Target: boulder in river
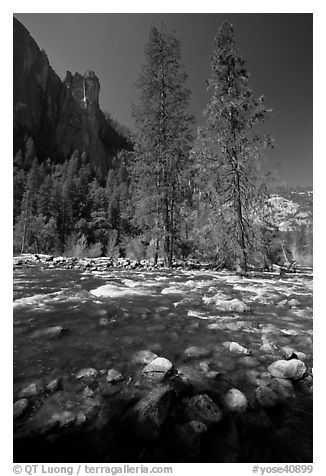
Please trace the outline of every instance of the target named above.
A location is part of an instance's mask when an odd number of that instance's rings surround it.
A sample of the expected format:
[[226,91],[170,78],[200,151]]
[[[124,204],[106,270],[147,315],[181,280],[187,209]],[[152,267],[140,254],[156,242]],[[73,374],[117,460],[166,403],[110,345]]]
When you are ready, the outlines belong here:
[[226,394],[224,398],[224,403],[227,409],[232,412],[237,412],[241,413],[246,411],[248,406],[248,402],[246,396],[239,390],[235,388],[231,388]]
[[231,352],[233,353],[248,354],[251,352],[249,350],[238,343],[236,342],[226,342],[222,345],[226,348]]
[[287,301],[287,306],[291,308],[296,307],[300,305],[300,302],[296,299],[292,299]]
[[291,360],[279,360],[272,363],[268,368],[268,370],[273,377],[281,378],[286,379],[301,379],[306,371],[306,365],[301,361],[297,359],[293,359]]
[[37,330],[33,332],[32,333],[30,337],[34,339],[43,337],[50,338],[61,337],[65,332],[67,330],[60,326],[54,326],[46,328]]
[[171,370],[173,366],[171,362],[167,359],[162,357],[158,357],[155,359],[147,365],[146,366],[142,371],[143,375],[153,380],[157,381],[161,381]]
[[288,360],[293,359],[297,359],[303,361],[304,361],[307,359],[307,355],[305,353],[296,351],[294,348],[286,346],[285,346],[281,348],[281,349],[283,356]]
[[42,383],[40,382],[34,382],[29,385],[25,387],[20,391],[19,396],[21,398],[25,398],[34,397],[39,395],[44,391],[44,387]]
[[48,392],[52,393],[60,389],[61,385],[61,380],[60,378],[56,378],[52,380],[47,384],[46,389]]
[[185,409],[185,414],[188,421],[196,420],[200,421],[205,424],[208,428],[216,424],[221,420],[223,416],[221,411],[209,396],[205,394],[196,395],[190,399]]
[[108,371],[107,378],[107,382],[110,383],[114,384],[123,380],[124,378],[122,374],[116,370],[115,369],[111,369]]
[[19,418],[25,414],[29,406],[29,401],[25,398],[21,398],[14,403],[13,408],[13,415],[14,419]]

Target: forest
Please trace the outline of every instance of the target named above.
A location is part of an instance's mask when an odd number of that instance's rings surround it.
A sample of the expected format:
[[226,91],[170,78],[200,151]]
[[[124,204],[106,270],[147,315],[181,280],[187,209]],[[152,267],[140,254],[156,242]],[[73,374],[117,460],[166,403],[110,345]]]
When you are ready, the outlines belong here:
[[96,257],[100,256],[127,257],[135,260],[152,259],[155,265],[161,257],[167,267],[172,267],[175,259],[194,259],[211,262],[217,269],[226,268],[246,272],[250,266],[268,269],[274,264],[285,264],[295,261],[307,264],[312,261],[312,235],[311,222],[303,217],[288,228],[280,227],[275,218],[276,212],[272,196],[286,196],[290,194],[289,188],[276,186],[266,168],[266,157],[274,142],[266,130],[271,109],[266,105],[264,96],[256,97],[249,84],[249,75],[237,46],[232,26],[225,22],[220,28],[215,39],[211,63],[211,74],[207,82],[210,98],[203,112],[203,120],[198,130],[194,131],[195,118],[188,112],[191,93],[186,87],[187,75],[182,63],[180,42],[175,34],[163,27],[152,27],[145,51],[145,61],[135,85],[136,98],[132,113],[135,127],[130,133],[106,114],[106,120],[111,122],[119,135],[125,134],[132,143],[132,151],[122,150],[117,153],[107,176],[99,176],[89,163],[87,151],[75,150],[63,163],[51,159],[39,160],[33,137],[25,135],[23,147],[14,156],[14,254],[26,252]]

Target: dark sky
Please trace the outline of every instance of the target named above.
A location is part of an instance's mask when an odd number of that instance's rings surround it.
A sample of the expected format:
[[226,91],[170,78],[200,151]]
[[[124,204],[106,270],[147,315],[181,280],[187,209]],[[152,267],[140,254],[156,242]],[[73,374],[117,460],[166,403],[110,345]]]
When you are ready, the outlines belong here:
[[274,170],[278,165],[281,178],[291,184],[312,185],[313,133],[313,14],[196,14],[109,14],[74,14],[14,14],[28,30],[39,46],[45,50],[56,73],[63,79],[67,70],[82,73],[89,69],[94,70],[101,82],[100,106],[121,123],[132,127],[131,103],[135,95],[133,84],[138,75],[140,65],[144,60],[144,46],[148,39],[151,24],[165,22],[169,28],[174,29],[181,40],[183,60],[189,77],[187,86],[192,90],[191,109],[199,122],[208,98],[204,80],[209,77],[209,67],[214,37],[221,23],[226,19],[233,24],[238,46],[242,55],[247,61],[247,67],[251,76],[251,85],[256,95],[265,95],[267,105],[274,110],[268,128],[277,143],[274,151],[269,152],[269,167]]

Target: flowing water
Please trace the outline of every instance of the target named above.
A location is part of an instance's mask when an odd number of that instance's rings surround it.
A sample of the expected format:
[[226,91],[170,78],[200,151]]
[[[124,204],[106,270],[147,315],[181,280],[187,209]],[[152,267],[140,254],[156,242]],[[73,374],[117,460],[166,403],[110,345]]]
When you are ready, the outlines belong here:
[[[39,377],[45,377],[56,369],[63,371],[75,372],[84,367],[107,368],[113,367],[125,373],[131,370],[131,357],[137,350],[148,349],[169,359],[176,365],[189,361],[185,351],[189,346],[197,346],[208,350],[205,358],[211,369],[232,372],[234,377],[244,378],[242,354],[234,354],[222,345],[227,341],[235,341],[251,351],[257,362],[256,370],[266,370],[267,352],[260,349],[264,338],[279,346],[288,346],[308,355],[308,365],[312,364],[312,277],[308,274],[283,278],[276,276],[243,278],[227,273],[192,271],[159,271],[143,272],[139,271],[81,272],[73,270],[43,269],[37,266],[16,270],[14,274],[14,384],[17,389]],[[239,298],[250,306],[250,313],[238,313],[222,311],[206,298],[218,294],[227,298]],[[35,330],[59,325],[70,330],[62,339],[36,339],[30,338]],[[290,309],[276,306],[281,300],[293,298],[299,301],[298,307]]]
[[[303,353],[307,370],[311,373],[312,363],[312,274],[310,269],[303,269],[297,274],[282,276],[273,273],[253,274],[247,279],[228,272],[173,270],[140,271],[116,269],[105,271],[91,271],[52,269],[36,265],[27,267],[17,267],[14,271],[14,400],[23,387],[39,379],[50,381],[52,377],[68,373],[74,375],[82,368],[93,367],[99,370],[114,368],[125,376],[132,375],[136,368],[131,357],[139,350],[148,349],[170,360],[176,369],[184,364],[193,366],[203,372],[214,371],[221,372],[231,377],[233,386],[242,390],[250,399],[266,374],[268,365],[275,360],[284,358],[284,346]],[[35,331],[52,326],[61,326],[68,330],[59,338],[35,337]],[[235,297],[250,307],[248,312],[228,311],[222,304]],[[236,342],[248,350],[248,354],[231,352],[228,342]],[[299,301],[291,306],[286,303],[292,299]],[[200,348],[192,352],[186,351],[190,347]]]

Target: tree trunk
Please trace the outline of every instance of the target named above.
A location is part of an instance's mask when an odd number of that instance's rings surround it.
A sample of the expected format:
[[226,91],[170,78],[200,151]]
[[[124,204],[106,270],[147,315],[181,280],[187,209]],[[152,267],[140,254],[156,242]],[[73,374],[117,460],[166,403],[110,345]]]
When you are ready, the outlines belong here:
[[238,241],[240,246],[240,250],[238,258],[237,267],[237,271],[241,274],[247,274],[248,269],[247,266],[247,255],[245,239],[245,235],[243,219],[242,212],[241,191],[240,186],[240,178],[238,170],[238,164],[236,161],[235,172],[235,183],[234,183],[236,191],[236,209],[237,219],[238,237]]
[[28,212],[28,205],[29,195],[29,191],[27,191],[26,207],[24,221],[23,235],[22,242],[21,250],[21,254],[23,254],[25,245],[26,233],[26,228]]
[[153,261],[154,266],[156,266],[158,262],[159,248],[159,239],[156,239],[155,248],[154,256]]

